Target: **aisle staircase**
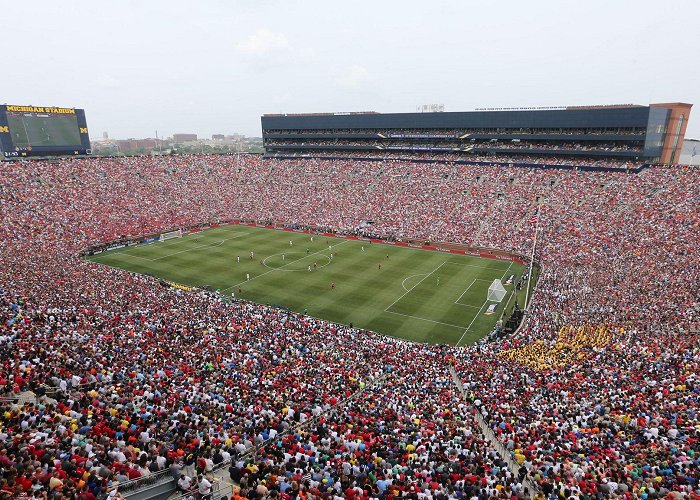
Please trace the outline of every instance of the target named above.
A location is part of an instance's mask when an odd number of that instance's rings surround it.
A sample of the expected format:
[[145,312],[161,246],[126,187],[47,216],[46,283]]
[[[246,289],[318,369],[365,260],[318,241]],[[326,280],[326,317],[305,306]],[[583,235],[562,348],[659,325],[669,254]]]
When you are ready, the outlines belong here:
[[[458,389],[463,400],[472,408],[475,419],[485,437],[503,460],[507,463],[512,474],[518,478],[520,467],[512,454],[497,437],[479,410],[472,405],[465,391],[462,383],[453,365],[449,364],[449,371],[453,381]],[[526,476],[522,481],[523,485],[527,488],[530,498],[534,498],[540,490],[539,486],[529,477]]]

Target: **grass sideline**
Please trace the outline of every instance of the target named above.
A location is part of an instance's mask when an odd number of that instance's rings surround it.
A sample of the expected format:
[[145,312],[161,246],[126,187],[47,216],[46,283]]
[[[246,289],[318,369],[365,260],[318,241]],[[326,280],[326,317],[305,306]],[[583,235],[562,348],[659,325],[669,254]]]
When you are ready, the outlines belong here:
[[[91,261],[195,287],[207,286],[220,291],[223,295],[283,307],[338,323],[349,324],[384,334],[421,342],[461,345],[473,343],[488,333],[500,317],[505,303],[512,298],[513,285],[505,285],[505,280],[513,274],[515,283],[525,270],[525,266],[514,262],[339,238],[241,225],[227,225],[165,241],[113,250],[89,257]],[[502,279],[508,294],[494,314],[488,315],[487,289],[495,278]],[[519,303],[523,305],[524,289],[518,292]]]

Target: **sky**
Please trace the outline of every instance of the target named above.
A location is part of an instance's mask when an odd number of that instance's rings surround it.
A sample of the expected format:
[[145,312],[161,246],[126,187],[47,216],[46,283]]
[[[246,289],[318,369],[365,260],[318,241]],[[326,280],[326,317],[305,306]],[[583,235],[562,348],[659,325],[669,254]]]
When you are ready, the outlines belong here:
[[[700,103],[700,68],[698,64],[700,1],[595,0],[579,1],[445,1],[211,0],[96,0],[26,0],[4,2],[3,39],[5,51],[0,72],[0,103],[85,108],[92,139],[100,138],[104,130],[113,138],[167,137],[175,133],[195,132],[203,138],[215,133],[261,136],[260,116],[265,113],[344,112],[351,111],[414,112],[419,104],[443,103],[446,111],[466,111],[480,108],[671,102]],[[691,113],[686,137],[700,137],[700,108]]]

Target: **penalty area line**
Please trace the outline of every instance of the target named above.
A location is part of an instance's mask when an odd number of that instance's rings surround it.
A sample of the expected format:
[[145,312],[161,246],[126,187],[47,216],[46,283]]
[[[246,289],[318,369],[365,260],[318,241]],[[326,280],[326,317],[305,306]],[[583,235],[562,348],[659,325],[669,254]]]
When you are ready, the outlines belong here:
[[[457,348],[461,342],[466,334],[469,330],[485,305],[489,302],[487,298],[479,309],[476,313],[474,317],[468,326],[464,331],[462,335],[458,341],[455,345]],[[501,282],[510,269],[513,263],[512,260],[510,264],[502,275]]]
[[443,262],[433,270],[429,273],[424,276],[415,286],[408,290],[404,293],[387,307],[384,311],[386,312],[397,303],[404,297],[419,285],[426,279],[434,273],[443,266],[446,262]]

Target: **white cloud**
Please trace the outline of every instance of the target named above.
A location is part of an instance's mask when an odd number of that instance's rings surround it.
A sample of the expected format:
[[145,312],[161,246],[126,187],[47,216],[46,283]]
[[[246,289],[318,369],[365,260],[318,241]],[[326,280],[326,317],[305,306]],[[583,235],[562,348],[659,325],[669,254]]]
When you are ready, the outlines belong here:
[[281,33],[274,33],[266,29],[260,29],[247,38],[240,41],[236,44],[236,50],[240,53],[247,55],[262,55],[281,50],[285,50],[289,47],[289,43],[285,35]]
[[123,85],[120,80],[109,74],[103,74],[105,73],[96,75],[95,80],[95,84],[98,86],[109,89],[114,89],[119,88]]
[[341,72],[336,81],[337,84],[344,87],[353,88],[359,87],[363,84],[371,81],[372,78],[367,69],[363,66],[355,64]]

